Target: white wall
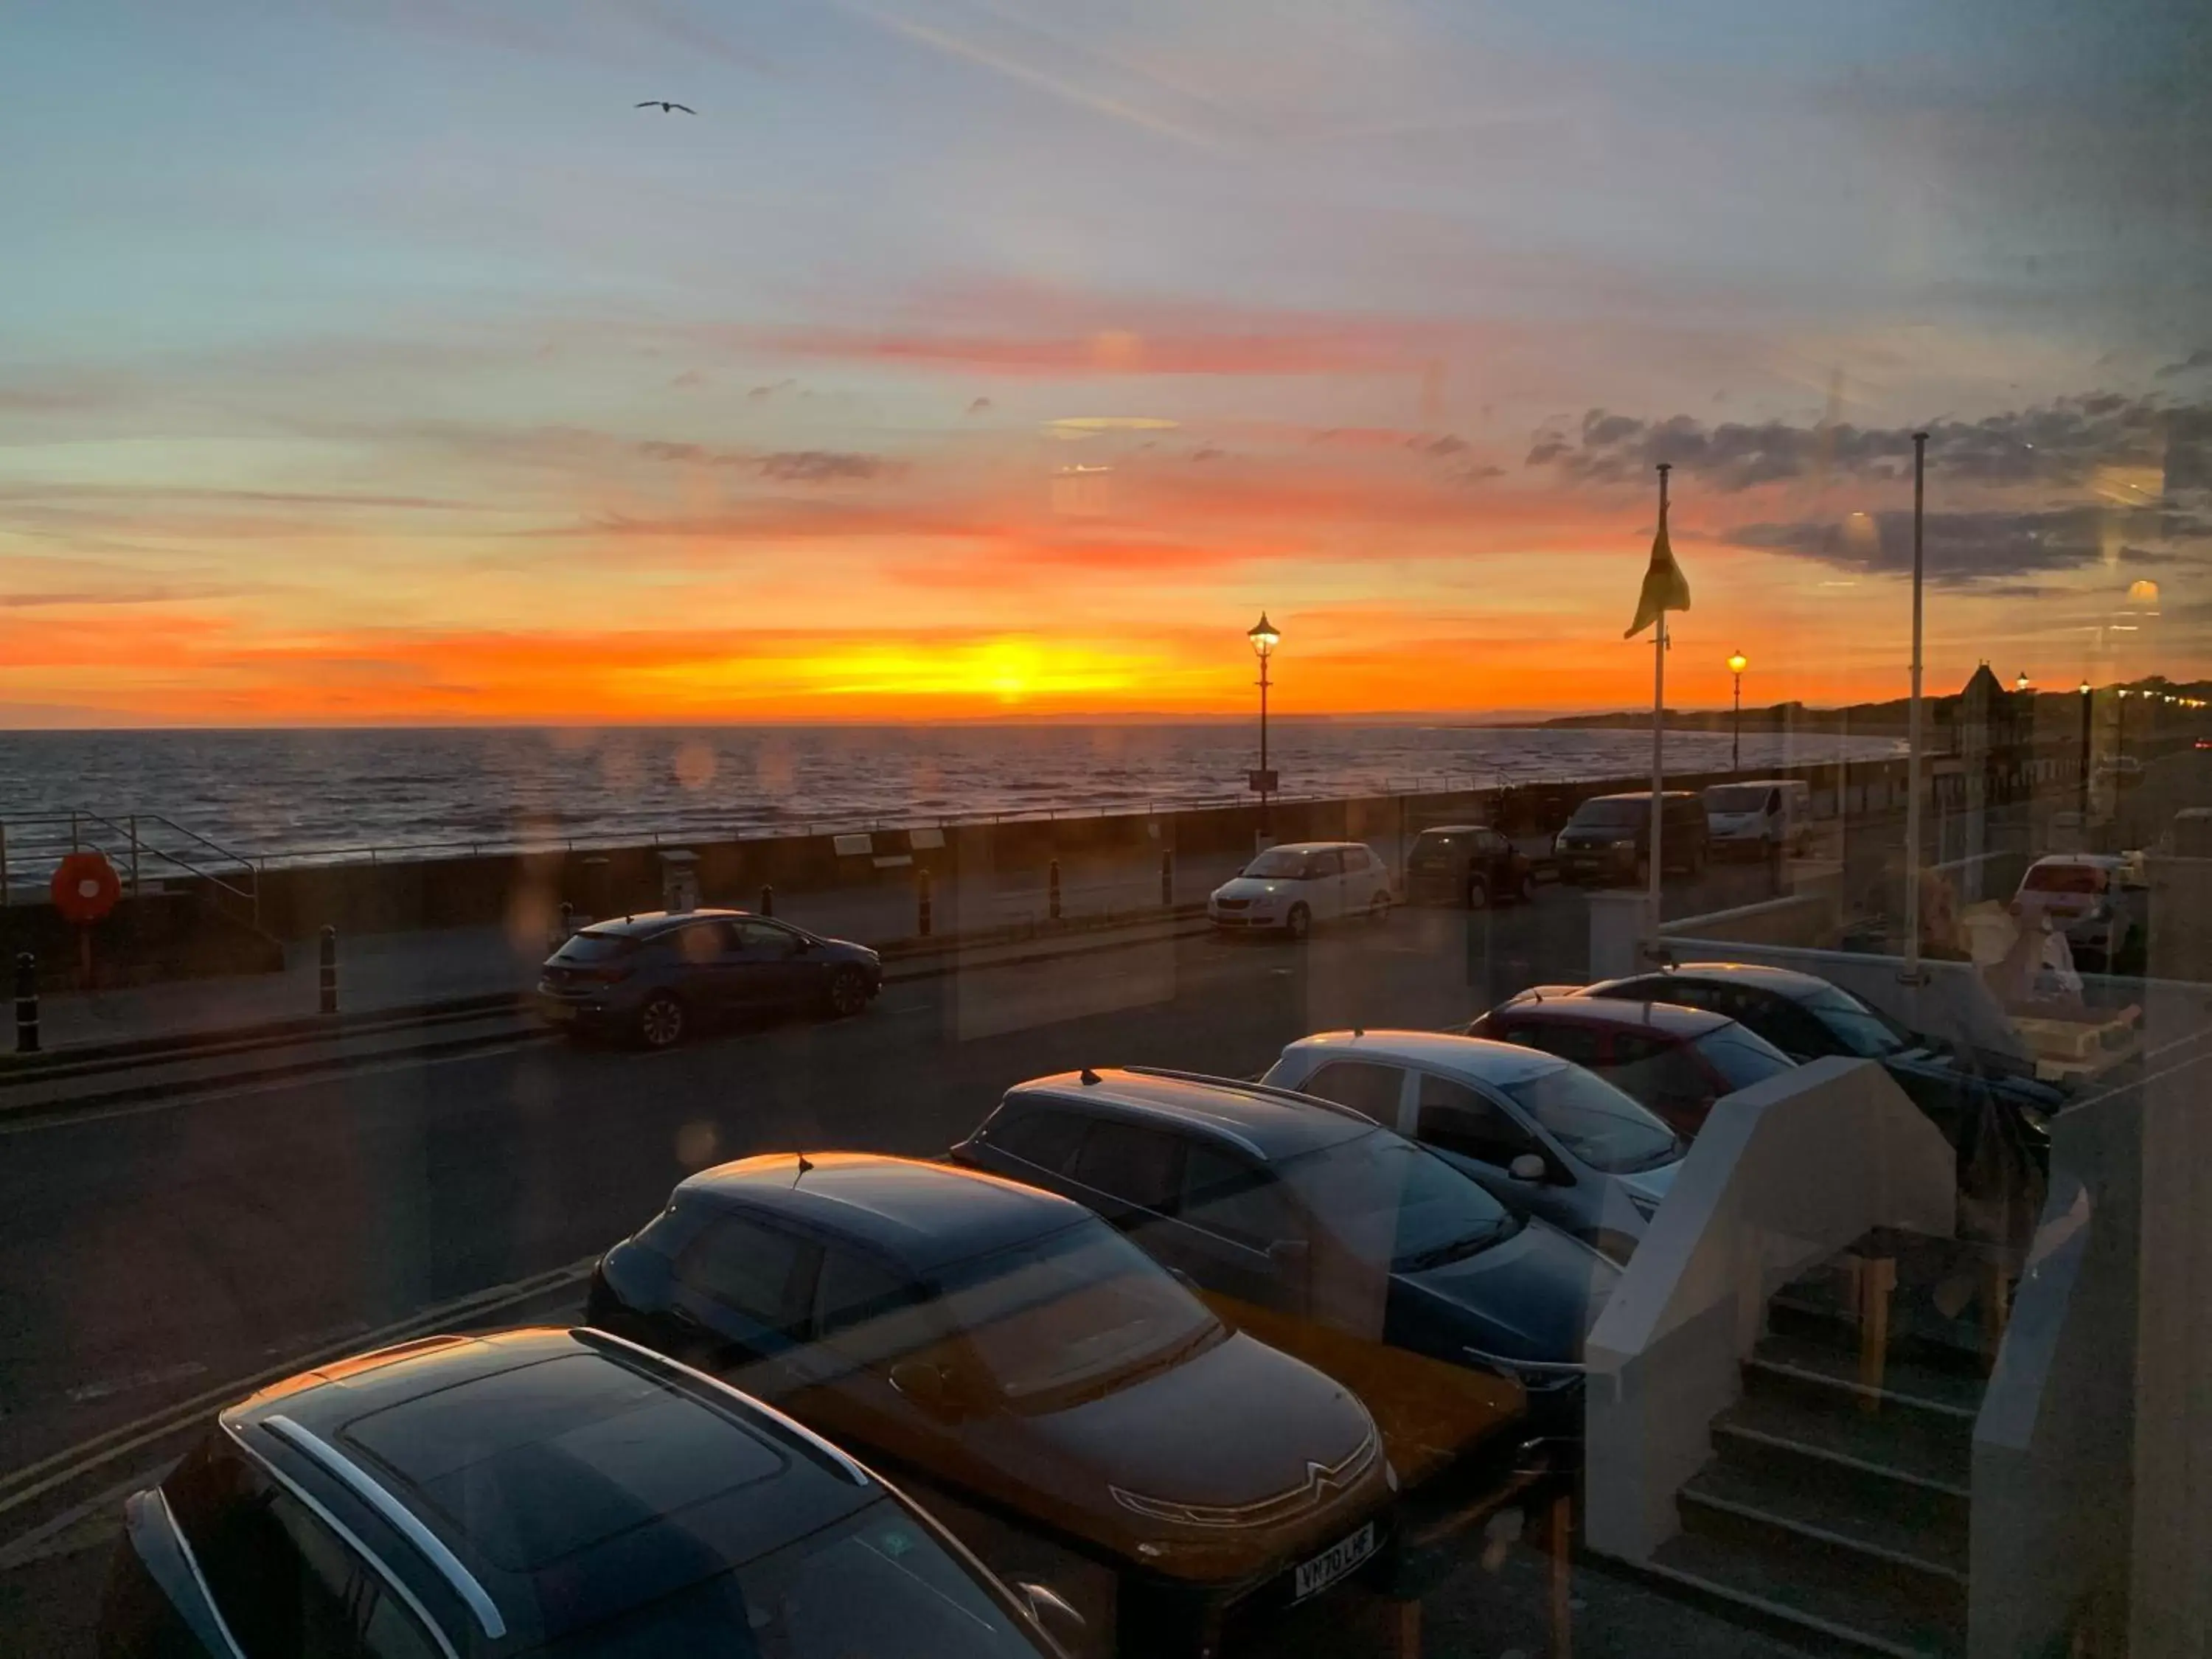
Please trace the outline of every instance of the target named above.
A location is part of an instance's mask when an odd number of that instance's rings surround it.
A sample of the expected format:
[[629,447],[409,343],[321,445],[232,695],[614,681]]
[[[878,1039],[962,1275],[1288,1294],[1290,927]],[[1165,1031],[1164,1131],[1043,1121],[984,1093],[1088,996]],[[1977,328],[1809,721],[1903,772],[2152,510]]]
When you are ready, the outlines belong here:
[[1589,1337],[1586,1462],[1587,1534],[1592,1548],[1641,1561],[1678,1529],[1674,1493],[1710,1456],[1709,1425],[1741,1393],[1739,1363],[1760,1337],[1768,1298],[1779,1288],[1880,1225],[1948,1237],[1955,1210],[1953,1150],[1875,1063],[1831,1057],[1727,1097],[1716,1105]]

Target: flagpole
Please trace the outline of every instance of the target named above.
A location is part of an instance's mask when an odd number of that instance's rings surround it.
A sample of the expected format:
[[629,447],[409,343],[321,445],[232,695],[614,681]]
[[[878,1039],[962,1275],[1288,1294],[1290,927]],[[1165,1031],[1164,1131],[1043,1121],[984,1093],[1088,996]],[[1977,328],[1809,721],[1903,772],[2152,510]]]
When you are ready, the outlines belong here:
[[[1661,609],[1654,636],[1655,661],[1647,931],[1650,956],[1657,957],[1660,938],[1662,853],[1663,729],[1664,664],[1668,641],[1667,612]],[[1665,528],[1670,463],[1657,465],[1660,492],[1660,526]]]
[[1921,978],[1920,872],[1922,825],[1923,504],[1925,447],[1929,434],[1924,431],[1913,433],[1914,479],[1912,550],[1911,623],[1904,909],[1904,979],[1917,984]]

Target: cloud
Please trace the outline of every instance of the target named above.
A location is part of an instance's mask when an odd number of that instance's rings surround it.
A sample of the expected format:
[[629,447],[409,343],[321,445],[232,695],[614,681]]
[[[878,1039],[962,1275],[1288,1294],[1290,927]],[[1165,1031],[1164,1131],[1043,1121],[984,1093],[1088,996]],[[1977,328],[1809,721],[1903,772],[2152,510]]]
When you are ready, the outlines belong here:
[[763,476],[781,481],[820,482],[855,479],[871,479],[902,471],[902,466],[872,454],[827,451],[799,451],[773,453],[762,458],[759,469]]
[[2160,380],[2171,379],[2197,370],[2212,368],[2212,345],[2195,350],[2181,361],[2161,367],[2155,372],[2154,378]]
[[748,389],[746,396],[749,400],[760,401],[769,399],[780,393],[796,390],[798,382],[793,379],[786,378],[772,382],[756,385]]
[[[2147,536],[2199,544],[2212,538],[2212,522],[2170,510],[2080,507],[2046,510],[1995,510],[1931,514],[1925,516],[1925,565],[1928,580],[1940,586],[2005,594],[2005,588],[1978,586],[2010,579],[2096,567],[2107,561],[2153,564],[2171,562],[2184,555],[2122,538]],[[1899,574],[1911,568],[1911,514],[1901,509],[1833,520],[1752,524],[1730,530],[1721,538],[1735,545],[1807,557],[1833,567],[1883,574]]]
[[707,383],[707,377],[698,370],[688,370],[672,378],[667,384],[672,389],[694,389],[704,386]]
[[972,400],[968,405],[964,412],[969,416],[975,416],[988,411],[993,406],[992,400],[988,397],[979,396]]
[[[1593,408],[1572,432],[1550,428],[1535,434],[1526,464],[1554,469],[1571,480],[1605,483],[1646,480],[1660,462],[1725,491],[1832,474],[1890,482],[1911,474],[1912,428],[1862,428],[1850,423],[1732,422],[1708,425],[1686,414],[1651,421]],[[1948,479],[1988,483],[2087,483],[2104,467],[2134,464],[2190,475],[2205,466],[2207,410],[2102,391],[1972,421],[1939,420],[1928,424],[1929,464]]]

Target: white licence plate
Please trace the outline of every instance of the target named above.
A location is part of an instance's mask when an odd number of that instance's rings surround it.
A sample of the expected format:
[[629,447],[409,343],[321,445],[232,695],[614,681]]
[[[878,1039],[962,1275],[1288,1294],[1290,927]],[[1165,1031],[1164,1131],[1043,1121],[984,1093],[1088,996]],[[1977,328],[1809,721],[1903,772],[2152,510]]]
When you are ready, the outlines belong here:
[[1373,1553],[1376,1540],[1376,1526],[1371,1522],[1316,1557],[1297,1566],[1295,1572],[1293,1601],[1303,1601],[1351,1573]]

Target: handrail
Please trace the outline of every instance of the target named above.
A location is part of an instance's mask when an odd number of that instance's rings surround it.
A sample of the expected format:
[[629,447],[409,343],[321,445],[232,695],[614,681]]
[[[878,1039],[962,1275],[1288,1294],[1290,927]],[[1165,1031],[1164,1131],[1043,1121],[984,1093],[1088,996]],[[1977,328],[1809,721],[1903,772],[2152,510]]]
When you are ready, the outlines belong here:
[[[259,866],[252,859],[161,814],[130,813],[120,822],[105,814],[78,807],[70,812],[20,815],[0,821],[0,907],[10,902],[11,828],[17,849],[24,849],[24,827],[67,825],[70,851],[77,850],[89,830],[103,830],[122,842],[128,859],[128,883],[134,897],[139,890],[141,858],[149,854],[251,908],[257,926],[259,919]],[[141,829],[145,823],[156,826],[209,850],[237,870],[222,872],[148,839]],[[30,849],[60,842],[56,836],[32,839]]]

